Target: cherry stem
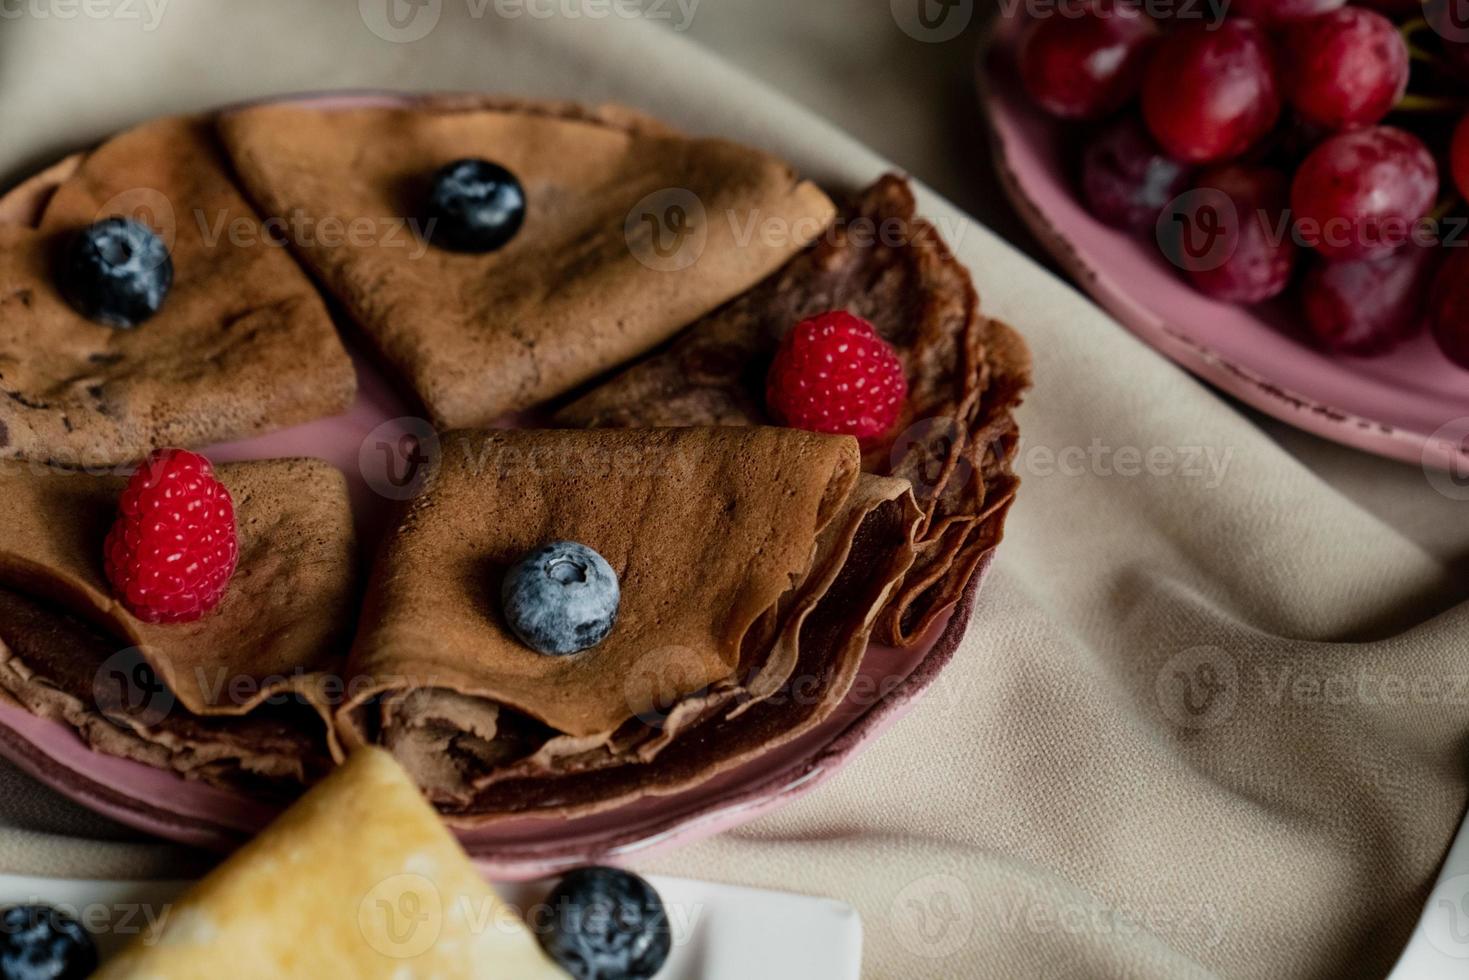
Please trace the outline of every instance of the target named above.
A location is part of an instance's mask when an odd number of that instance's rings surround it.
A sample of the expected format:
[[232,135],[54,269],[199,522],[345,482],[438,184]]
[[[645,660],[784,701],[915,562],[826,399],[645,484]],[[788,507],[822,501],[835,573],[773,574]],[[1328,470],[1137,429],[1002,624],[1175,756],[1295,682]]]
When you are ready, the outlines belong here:
[[1438,60],[1436,56],[1414,43],[1414,36],[1421,31],[1430,28],[1425,18],[1420,17],[1408,21],[1400,26],[1399,31],[1404,41],[1411,59],[1428,63],[1434,63]]
[[1461,202],[1459,195],[1451,193],[1442,199],[1428,217],[1435,223],[1440,221],[1455,210]]
[[1446,113],[1463,111],[1469,108],[1469,101],[1461,97],[1439,96],[1430,96],[1418,94],[1407,94],[1394,107],[1393,111],[1419,113]]

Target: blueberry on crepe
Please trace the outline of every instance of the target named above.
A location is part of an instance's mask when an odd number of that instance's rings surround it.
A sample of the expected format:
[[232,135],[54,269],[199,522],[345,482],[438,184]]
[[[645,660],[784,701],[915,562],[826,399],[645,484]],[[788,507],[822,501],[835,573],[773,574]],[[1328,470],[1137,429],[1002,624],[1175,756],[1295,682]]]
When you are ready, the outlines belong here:
[[[380,744],[393,753],[455,825],[477,826],[522,814],[588,813],[693,784],[813,728],[833,712],[855,680],[877,609],[910,565],[919,512],[908,481],[862,474],[857,440],[784,428],[712,427],[653,430],[478,430],[445,433],[421,494],[405,504],[372,572],[350,661],[349,701],[337,717],[344,744]],[[601,636],[594,649],[563,655]],[[504,580],[505,602],[493,589]]]
[[173,283],[174,268],[166,246],[150,228],[134,220],[117,217],[98,222],[79,232],[69,251],[62,275],[61,289],[72,306],[89,319],[120,328],[132,328],[153,316],[162,306]]
[[[240,193],[206,118],[164,118],[116,135],[90,151],[68,158],[0,197],[0,351],[5,396],[0,399],[0,456],[84,469],[136,462],[159,447],[208,445],[252,436],[344,411],[355,396],[356,374],[321,297],[289,251],[270,245],[265,225]],[[124,215],[147,215],[146,223]]]
[[539,547],[509,568],[503,577],[502,600],[506,620],[512,631],[529,647],[547,655],[568,655],[596,646],[612,631],[621,597],[616,573],[599,553],[577,542],[558,541]]
[[464,159],[446,165],[434,175],[424,231],[435,245],[460,252],[475,253],[491,252],[504,247],[515,235],[525,220],[526,204],[524,190],[513,174],[500,165],[481,159]]
[[[221,135],[253,200],[268,214],[320,222],[343,216],[377,220],[385,233],[375,241],[301,242],[295,251],[419,397],[438,428],[483,427],[562,394],[657,346],[695,319],[750,287],[819,235],[832,216],[832,204],[820,190],[766,153],[722,140],[689,138],[628,110],[445,96],[400,99],[396,105],[264,105],[227,113],[220,121]],[[404,214],[437,225],[403,230]],[[775,226],[789,233],[749,236],[750,228]],[[448,161],[456,161],[429,188],[424,184]],[[678,254],[671,266],[660,260],[665,251]]]

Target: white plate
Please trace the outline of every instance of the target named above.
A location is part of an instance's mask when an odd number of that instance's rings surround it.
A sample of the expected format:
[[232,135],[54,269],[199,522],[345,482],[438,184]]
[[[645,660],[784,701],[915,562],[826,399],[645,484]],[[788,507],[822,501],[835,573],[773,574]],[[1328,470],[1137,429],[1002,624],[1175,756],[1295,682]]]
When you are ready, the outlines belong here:
[[1465,819],[1449,851],[1439,878],[1425,905],[1424,912],[1403,953],[1387,980],[1460,980],[1469,975],[1469,819]]
[[[859,980],[861,972],[862,932],[859,915],[851,906],[838,901],[682,879],[649,876],[668,907],[674,942],[672,955],[656,980]],[[96,938],[104,960],[149,925],[167,914],[172,901],[188,886],[188,882],[132,882],[56,879],[0,875],[0,905],[41,902],[57,906],[79,918]],[[553,884],[548,882],[496,886],[504,898],[518,909],[535,905]]]

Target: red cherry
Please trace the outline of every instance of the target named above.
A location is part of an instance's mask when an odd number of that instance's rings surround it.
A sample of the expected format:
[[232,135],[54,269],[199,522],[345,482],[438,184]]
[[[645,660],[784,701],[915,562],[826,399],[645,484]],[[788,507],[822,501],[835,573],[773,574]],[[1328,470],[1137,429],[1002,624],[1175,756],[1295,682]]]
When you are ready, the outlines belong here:
[[1214,29],[1202,24],[1187,27],[1161,40],[1146,72],[1142,93],[1143,115],[1154,137],[1170,156],[1187,162],[1202,163],[1227,160],[1245,152],[1273,128],[1281,109],[1277,78],[1267,38],[1255,24],[1246,20],[1228,20]]
[[1230,14],[1253,19],[1263,24],[1276,25],[1284,22],[1305,20],[1325,14],[1342,7],[1347,0],[1232,0]]
[[1031,98],[1049,113],[1065,119],[1095,119],[1112,112],[1135,95],[1141,83],[1146,52],[1157,35],[1157,27],[1136,3],[1093,0],[1079,7],[1059,8],[1048,17],[1036,19],[1026,30],[1019,49],[1020,76]]
[[1284,35],[1286,57],[1282,60],[1286,97],[1303,119],[1331,130],[1376,124],[1404,96],[1409,80],[1409,53],[1403,37],[1385,16],[1360,7],[1348,7],[1291,25]]
[[1339,133],[1317,146],[1298,167],[1292,186],[1291,201],[1300,234],[1305,241],[1332,260],[1358,259],[1384,254],[1404,245],[1414,234],[1414,225],[1432,209],[1439,189],[1438,169],[1431,153],[1417,137],[1393,127],[1381,126]]

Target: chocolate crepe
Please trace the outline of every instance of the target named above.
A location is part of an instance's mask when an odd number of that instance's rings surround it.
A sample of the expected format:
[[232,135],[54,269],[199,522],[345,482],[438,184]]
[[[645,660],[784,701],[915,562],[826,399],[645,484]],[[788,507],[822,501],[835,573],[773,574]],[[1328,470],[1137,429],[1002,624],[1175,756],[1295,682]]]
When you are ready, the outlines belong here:
[[[268,105],[226,114],[219,127],[241,177],[262,209],[304,229],[369,221],[378,233],[328,244],[318,235],[293,234],[297,251],[421,399],[436,424],[447,427],[481,426],[560,394],[644,352],[771,272],[820,233],[834,212],[825,194],[767,154],[720,140],[685,138],[631,112],[431,97],[397,106],[331,107]],[[529,201],[526,222],[508,246],[489,255],[460,254],[428,246],[423,237],[432,233],[420,220],[430,176],[444,164],[463,157],[484,157],[508,167],[523,183]]]
[[[173,117],[153,122],[111,139],[90,153],[63,162],[17,188],[0,201],[0,454],[80,467],[134,461],[160,446],[194,446],[248,436],[342,411],[351,403],[356,384],[354,371],[316,289],[284,249],[271,243],[259,220],[233,184],[208,122]],[[119,329],[85,319],[66,303],[55,284],[59,257],[71,235],[94,222],[117,214],[143,219],[171,246],[176,281],[160,312],[134,329]]]
[[219,608],[194,623],[142,624],[114,599],[102,570],[103,542],[125,480],[13,463],[0,467],[0,692],[37,714],[69,723],[95,748],[223,785],[269,790],[309,781],[330,764],[329,700],[333,695],[327,672],[340,676],[342,657],[350,640],[356,577],[355,539],[344,479],[326,463],[312,459],[223,464],[215,470],[234,498],[240,541],[239,564]]
[[[460,432],[448,435],[420,496],[408,506],[374,571],[349,666],[356,695],[338,718],[344,745],[375,741],[390,749],[455,823],[475,824],[527,809],[585,813],[664,786],[662,759],[692,733],[717,722],[748,733],[738,744],[744,755],[763,751],[806,730],[827,716],[851,686],[876,613],[913,558],[909,543],[921,516],[906,481],[861,474],[856,440],[764,427],[653,430]],[[603,644],[572,657],[545,657],[520,644],[503,623],[497,597],[504,569],[534,547],[555,539],[578,540],[600,551],[620,577],[622,600],[617,625]],[[613,794],[583,794],[571,805],[500,791],[500,784],[555,782],[560,776],[628,769],[631,785]],[[739,761],[727,753],[713,753],[681,773],[686,786]],[[762,704],[785,705],[779,724],[768,724]]]
[[864,447],[864,470],[908,478],[925,510],[917,559],[880,618],[878,637],[901,646],[916,643],[959,596],[984,556],[998,544],[1018,481],[1011,468],[1019,434],[1012,414],[1030,381],[1030,356],[1021,338],[1005,325],[982,316],[970,277],[929,223],[915,216],[915,198],[904,179],[888,175],[847,203],[825,237],[753,289],[690,327],[665,349],[636,364],[560,411],[554,421],[571,426],[750,425],[770,422],[764,406],[764,380],[780,339],[797,321],[827,310],[844,309],[871,321],[902,359],[911,392],[903,414],[887,438]]

